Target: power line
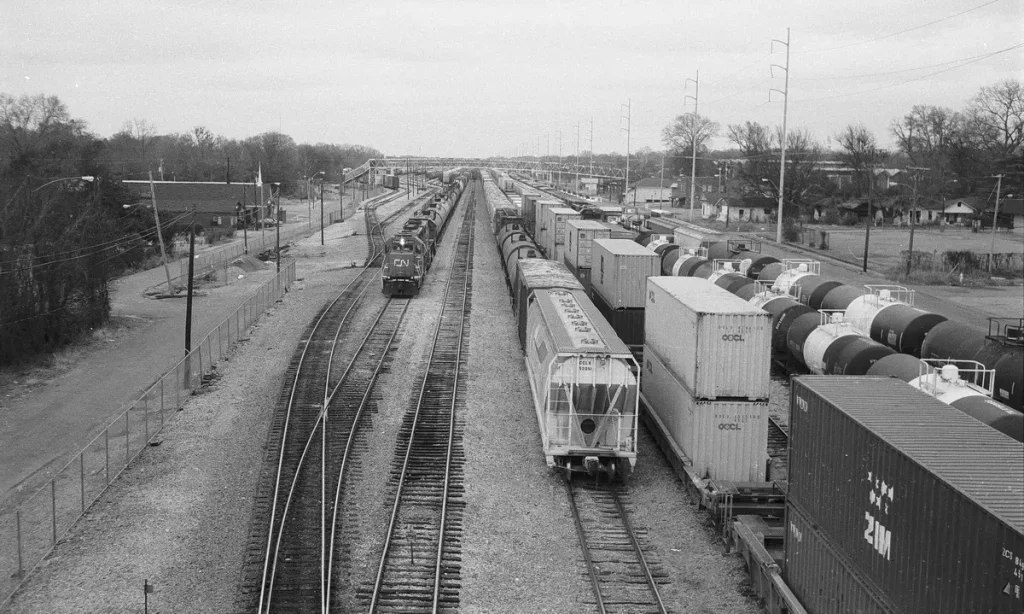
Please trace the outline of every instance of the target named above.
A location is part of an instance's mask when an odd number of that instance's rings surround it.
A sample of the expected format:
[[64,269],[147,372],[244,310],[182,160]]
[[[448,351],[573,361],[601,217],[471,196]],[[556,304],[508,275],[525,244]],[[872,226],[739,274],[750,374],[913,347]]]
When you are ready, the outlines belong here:
[[856,75],[844,75],[802,78],[798,80],[800,82],[841,80],[866,78],[895,75],[920,70],[942,67],[978,59],[983,59],[989,56],[992,52],[982,54],[965,58],[961,58],[939,63],[885,72]]
[[883,40],[928,27],[963,15],[983,8],[1001,1],[1002,0],[990,0],[990,1],[974,7],[949,16],[938,19],[930,22],[864,41],[856,42],[834,47],[809,50],[795,53],[802,54],[821,53],[838,50],[871,43]]
[[[84,246],[78,249],[52,254],[48,254],[44,256],[60,255],[81,252],[74,256],[49,260],[42,262],[34,262],[28,267],[18,267],[16,261],[8,261],[0,265],[10,269],[0,271],[0,276],[29,271],[57,264],[76,261],[96,255],[120,246],[122,241],[127,244],[144,240],[149,235],[154,234],[155,226],[133,237],[128,236],[124,237],[116,243],[109,245],[104,243],[93,246]],[[168,221],[166,225],[176,223],[190,214],[190,212],[180,215]]]
[[861,91],[841,94],[818,98],[797,100],[793,102],[800,103],[824,101],[869,93],[901,86],[911,83],[971,64],[998,55],[1020,48],[1024,47],[1024,42],[1019,44],[986,54],[967,59],[954,66],[899,82]]

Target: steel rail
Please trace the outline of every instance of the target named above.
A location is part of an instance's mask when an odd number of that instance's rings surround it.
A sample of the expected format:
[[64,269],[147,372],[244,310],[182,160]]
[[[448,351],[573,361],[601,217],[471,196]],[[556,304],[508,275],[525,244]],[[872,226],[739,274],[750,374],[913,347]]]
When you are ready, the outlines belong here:
[[596,568],[593,559],[590,548],[585,537],[585,531],[576,501],[572,484],[571,479],[565,479],[565,484],[571,512],[576,528],[588,574],[591,581],[593,592],[597,601],[598,610],[600,614],[607,614],[602,594],[600,588],[600,581],[597,576]]
[[640,563],[649,587],[657,602],[660,614],[668,614],[666,607],[663,602],[655,580],[651,572],[650,567],[644,554],[636,534],[629,520],[628,514],[618,493],[618,489],[613,489],[612,492],[614,502],[619,513],[628,536]]
[[[371,601],[367,611],[371,613],[376,609],[379,598],[388,556],[394,535],[411,456],[414,448],[415,433],[419,423],[431,367],[437,347],[455,271],[446,280],[442,310],[434,330],[432,343],[425,373],[421,383],[416,408],[413,414],[411,427],[399,475],[395,498],[372,591]],[[444,495],[447,499],[451,462],[451,446],[454,435],[454,418],[449,422],[448,449],[446,459]],[[439,573],[435,565],[435,592],[432,610],[437,611],[437,584]],[[440,533],[443,537],[445,516],[441,516]],[[467,274],[463,289],[467,290],[470,276]],[[464,330],[465,312],[460,325],[460,331]],[[460,353],[463,341],[460,333],[458,349]],[[453,408],[458,386],[453,388]],[[465,217],[470,217],[474,210],[470,206]],[[472,227],[470,229],[470,244],[472,244]],[[446,504],[442,513],[448,513]],[[443,541],[438,547],[440,551],[443,547]],[[466,232],[465,223],[461,232]]]
[[[296,487],[307,456],[317,436],[317,429],[322,435],[326,433],[325,422],[329,406],[329,400],[324,404],[317,417],[313,429],[308,437],[298,464],[299,469],[294,473],[282,515],[282,526],[286,520],[296,493]],[[378,313],[355,354],[350,361],[343,376],[335,388],[335,392],[348,375],[358,359],[358,355],[371,337],[384,314],[394,300],[389,298],[385,305]],[[276,564],[283,539],[284,531],[280,530],[278,535],[273,554],[274,563],[271,574],[268,580],[272,588],[276,577]],[[364,399],[359,409],[361,411],[370,392],[374,381],[384,362],[386,351],[380,357],[373,376],[364,395]],[[358,417],[353,423],[350,433],[349,443],[357,430]],[[408,300],[405,300],[400,316],[404,316],[408,306]],[[389,338],[388,347],[393,340],[397,331],[397,326]],[[272,590],[268,597],[268,609],[272,601]],[[346,456],[348,451],[346,446]]]
[[[315,323],[299,358],[299,364],[291,384],[282,434],[282,442],[287,437],[299,384],[303,375],[303,368],[307,363],[307,355],[311,341],[336,304],[357,284],[366,282],[363,278],[367,271],[373,268],[372,263],[383,250],[383,228],[379,221],[376,227],[382,238],[381,248],[372,253],[360,271],[330,303],[322,312]],[[269,610],[270,595],[267,590],[268,573],[272,573],[270,564],[275,532],[274,528],[277,517],[277,502],[280,496],[281,480],[285,457],[288,450],[287,445],[282,445],[277,464],[274,491],[271,501],[271,510],[262,576],[258,611],[264,611],[264,602]],[[347,320],[355,304],[364,294],[369,285],[365,287],[338,325],[339,332]],[[364,205],[364,216],[368,216],[368,210]],[[331,348],[331,359],[336,348]],[[335,342],[339,336],[336,332]]]

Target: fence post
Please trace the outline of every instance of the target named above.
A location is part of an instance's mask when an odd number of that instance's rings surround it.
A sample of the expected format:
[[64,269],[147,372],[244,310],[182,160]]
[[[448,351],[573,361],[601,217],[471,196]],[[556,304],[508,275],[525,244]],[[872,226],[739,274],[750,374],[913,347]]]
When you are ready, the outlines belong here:
[[131,409],[129,406],[129,409],[125,411],[125,423],[126,433],[125,437],[126,449],[126,457],[124,467],[128,467],[130,456],[129,431],[129,413]]
[[148,392],[145,398],[144,412],[145,434],[145,440],[144,444],[148,444],[150,439],[148,429]]
[[175,409],[181,408],[180,392],[181,388],[180,373],[181,362],[179,362],[175,369],[176,383],[175,381],[176,400],[176,404]]
[[164,377],[161,377],[160,382],[160,396],[161,400],[160,411],[160,416],[161,430],[163,426],[163,414],[165,410],[164,397]]
[[108,486],[110,482],[109,469],[109,427],[106,427],[104,432],[105,434],[105,481]]

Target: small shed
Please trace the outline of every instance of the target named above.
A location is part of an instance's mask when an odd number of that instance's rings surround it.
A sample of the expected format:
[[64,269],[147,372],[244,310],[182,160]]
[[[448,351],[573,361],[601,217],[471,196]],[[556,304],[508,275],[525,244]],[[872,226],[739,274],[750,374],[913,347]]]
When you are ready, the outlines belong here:
[[1007,199],[1000,202],[999,211],[999,215],[1002,219],[1004,217],[1010,219],[1012,224],[1012,229],[1014,233],[1024,233],[1024,199],[1018,198],[1013,199]]

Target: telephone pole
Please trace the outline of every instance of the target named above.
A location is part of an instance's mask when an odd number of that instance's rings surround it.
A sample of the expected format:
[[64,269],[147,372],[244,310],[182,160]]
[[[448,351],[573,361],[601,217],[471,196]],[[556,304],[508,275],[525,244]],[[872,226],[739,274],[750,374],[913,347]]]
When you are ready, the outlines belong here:
[[994,246],[998,222],[998,215],[1001,192],[1001,181],[1004,175],[1000,174],[995,177],[998,179],[997,190],[994,213],[993,214],[993,225],[991,234],[988,264],[988,273],[991,277],[993,270],[994,250]]
[[694,102],[694,109],[693,120],[691,124],[692,152],[691,180],[690,189],[690,221],[694,218],[695,196],[695,176],[697,153],[698,109],[699,83],[699,70],[697,70],[695,79],[686,79],[684,82],[684,90],[687,83],[692,81],[695,85],[695,94],[692,96],[684,96],[684,103],[686,98],[692,98]]
[[589,166],[590,174],[593,175],[593,115],[590,120],[590,135],[589,144],[590,162]]
[[781,244],[783,239],[782,226],[784,196],[785,174],[785,164],[787,140],[788,96],[790,45],[790,29],[787,27],[787,38],[784,43],[777,39],[772,39],[772,48],[776,42],[786,45],[786,63],[785,67],[774,64],[770,65],[772,68],[777,67],[785,71],[784,90],[769,89],[769,101],[771,91],[779,92],[783,95],[784,101],[783,124],[780,147],[781,146],[779,192],[776,241]]
[[[622,195],[623,203],[625,202],[625,198],[628,187],[630,160],[631,112],[631,99],[629,99],[626,105],[620,105],[620,131],[624,129],[621,128],[621,119],[626,119],[627,123],[625,130],[627,137],[626,166],[626,171],[624,181],[624,187]],[[621,111],[624,106],[626,110],[626,115],[621,115]]]
[[576,191],[579,189],[579,156],[580,134],[580,123],[578,120],[575,126],[576,132],[576,143],[575,182],[573,190]]

